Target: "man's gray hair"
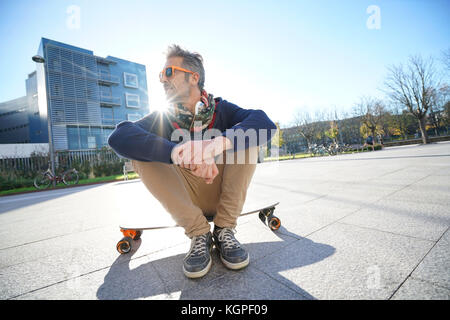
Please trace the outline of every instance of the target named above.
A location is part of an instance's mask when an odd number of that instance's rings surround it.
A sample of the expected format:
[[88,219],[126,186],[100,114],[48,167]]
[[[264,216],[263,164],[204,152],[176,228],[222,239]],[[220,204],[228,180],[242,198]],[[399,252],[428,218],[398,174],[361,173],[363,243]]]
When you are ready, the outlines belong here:
[[[183,57],[182,67],[186,69],[190,70],[199,74],[199,79],[198,86],[201,92],[203,90],[205,81],[205,71],[203,65],[203,60],[202,56],[198,53],[182,49],[180,46],[174,44],[174,45],[168,47],[168,51],[166,57],[168,59],[172,57]],[[190,74],[186,72],[186,78],[187,80]]]

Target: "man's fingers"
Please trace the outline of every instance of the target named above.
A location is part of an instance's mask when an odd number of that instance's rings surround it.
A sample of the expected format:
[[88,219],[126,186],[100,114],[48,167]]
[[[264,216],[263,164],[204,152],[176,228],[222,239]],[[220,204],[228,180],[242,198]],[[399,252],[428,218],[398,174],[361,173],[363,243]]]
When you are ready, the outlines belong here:
[[216,164],[214,162],[213,167],[213,171],[212,173],[214,179],[217,175],[218,175],[219,171]]
[[172,161],[173,163],[178,165],[180,164],[182,160],[183,150],[182,148],[177,146],[177,147],[174,148],[171,155]]
[[206,183],[211,184],[218,173],[218,169],[214,162],[211,166],[205,163],[204,163],[200,165],[191,165],[192,171],[193,174],[204,179]]

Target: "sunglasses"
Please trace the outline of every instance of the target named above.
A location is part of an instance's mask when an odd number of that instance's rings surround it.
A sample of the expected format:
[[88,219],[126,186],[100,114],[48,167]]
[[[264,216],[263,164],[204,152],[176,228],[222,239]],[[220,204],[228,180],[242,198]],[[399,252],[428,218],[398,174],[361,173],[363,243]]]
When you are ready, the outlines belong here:
[[194,74],[194,72],[180,67],[174,66],[167,66],[161,73],[160,71],[159,77],[162,82],[162,80],[164,75],[168,78],[172,77],[174,74],[176,69],[184,72]]

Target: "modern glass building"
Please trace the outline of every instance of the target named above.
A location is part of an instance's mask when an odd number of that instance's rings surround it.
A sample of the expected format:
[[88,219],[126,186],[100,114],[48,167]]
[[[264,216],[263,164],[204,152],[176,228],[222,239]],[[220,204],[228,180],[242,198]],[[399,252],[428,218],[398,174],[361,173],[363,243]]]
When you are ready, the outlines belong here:
[[[100,148],[107,145],[107,138],[114,128],[116,124],[124,120],[136,120],[149,113],[146,71],[145,65],[136,63],[110,56],[105,58],[94,55],[93,51],[80,48],[48,39],[42,38],[39,49],[37,54],[43,57],[45,62],[36,64],[36,73],[32,73],[27,80],[27,97],[37,97],[30,102],[37,104],[39,117],[30,121],[31,132],[30,140],[34,142],[48,141],[48,124],[47,119],[49,118],[53,140],[54,151],[71,150],[82,150]],[[48,118],[46,110],[51,111]]]
[[29,109],[27,97],[26,96],[1,103],[0,104],[0,144],[7,143],[30,143],[29,124]]

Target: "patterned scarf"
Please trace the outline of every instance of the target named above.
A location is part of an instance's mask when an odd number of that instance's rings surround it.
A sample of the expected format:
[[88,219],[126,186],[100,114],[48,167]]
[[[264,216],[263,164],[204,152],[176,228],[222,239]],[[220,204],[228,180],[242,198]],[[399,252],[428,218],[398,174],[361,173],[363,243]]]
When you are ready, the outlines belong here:
[[[202,131],[208,127],[211,123],[213,119],[214,112],[216,107],[216,103],[212,94],[208,94],[204,89],[201,93],[201,100],[196,104],[195,109],[195,114],[193,114],[185,107],[180,103],[170,106],[167,111],[167,114],[171,124],[176,128],[180,128],[185,129],[196,132]],[[201,126],[194,127],[194,122],[201,122]]]

